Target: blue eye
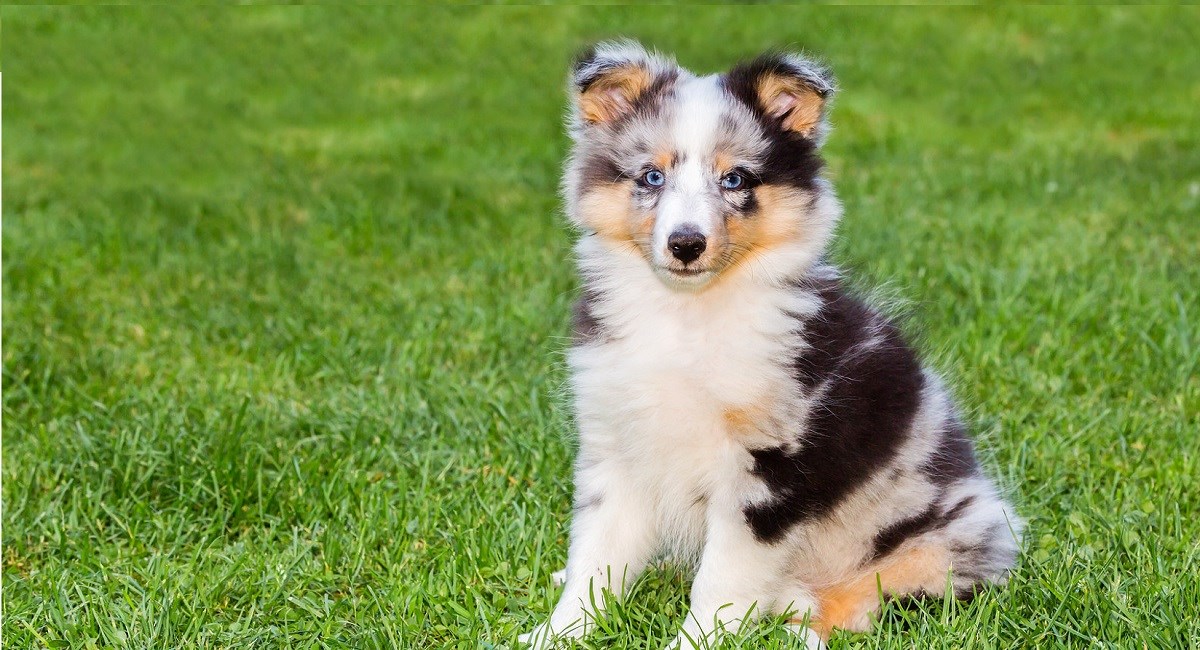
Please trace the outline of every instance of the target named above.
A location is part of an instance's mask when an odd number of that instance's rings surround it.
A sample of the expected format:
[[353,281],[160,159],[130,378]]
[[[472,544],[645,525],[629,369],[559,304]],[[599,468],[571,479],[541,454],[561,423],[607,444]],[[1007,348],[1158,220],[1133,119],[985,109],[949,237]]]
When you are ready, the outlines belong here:
[[730,172],[723,176],[720,181],[722,188],[728,190],[736,190],[742,188],[745,183],[744,177],[738,173]]
[[665,177],[664,173],[656,169],[651,169],[642,176],[642,180],[645,185],[653,187],[660,187],[664,185],[665,181]]

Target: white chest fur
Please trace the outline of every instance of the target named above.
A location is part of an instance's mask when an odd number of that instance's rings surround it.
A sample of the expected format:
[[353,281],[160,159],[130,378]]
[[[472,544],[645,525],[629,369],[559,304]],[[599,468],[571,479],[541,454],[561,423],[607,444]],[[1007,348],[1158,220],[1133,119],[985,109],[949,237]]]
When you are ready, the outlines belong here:
[[753,284],[752,278],[732,278],[701,293],[681,293],[665,287],[649,270],[634,266],[614,275],[611,271],[597,286],[602,297],[592,308],[603,327],[597,341],[573,349],[569,356],[582,453],[610,467],[654,502],[665,541],[680,551],[693,547],[703,530],[703,504],[715,493],[728,494],[743,488],[750,461],[745,433],[731,426],[729,414],[774,408],[794,389],[786,365],[798,342],[795,316],[815,309],[810,299],[792,289]]

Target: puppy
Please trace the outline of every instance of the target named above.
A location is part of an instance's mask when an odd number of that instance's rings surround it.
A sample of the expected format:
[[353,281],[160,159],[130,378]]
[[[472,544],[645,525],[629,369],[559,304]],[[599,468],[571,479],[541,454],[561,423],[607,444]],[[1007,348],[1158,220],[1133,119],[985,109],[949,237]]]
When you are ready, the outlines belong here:
[[573,517],[563,594],[548,620],[521,639],[537,646],[586,633],[605,604],[603,589],[618,597],[655,557],[670,556],[695,563],[691,609],[673,646],[703,647],[752,617],[785,614],[810,647],[819,647],[834,629],[866,630],[884,597],[969,595],[985,584],[1003,582],[1017,555],[1020,521],[976,461],[971,441],[941,379],[921,363],[896,324],[846,289],[837,270],[822,260],[841,213],[819,157],[835,82],[826,68],[794,54],[768,54],[718,75],[697,76],[634,42],[601,43],[572,68],[569,127],[573,142],[563,184],[568,216],[581,233],[575,248],[584,289],[574,312],[574,340],[568,357],[579,432]]

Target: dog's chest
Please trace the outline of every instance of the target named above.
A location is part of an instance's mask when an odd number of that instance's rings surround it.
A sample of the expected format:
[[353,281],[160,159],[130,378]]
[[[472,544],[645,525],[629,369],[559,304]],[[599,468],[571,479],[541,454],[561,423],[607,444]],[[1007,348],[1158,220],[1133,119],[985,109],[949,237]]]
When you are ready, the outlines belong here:
[[732,423],[730,413],[743,413],[770,403],[786,388],[786,342],[779,332],[779,310],[724,309],[716,313],[631,306],[614,311],[605,340],[574,349],[571,354],[572,379],[582,444],[589,453],[601,455],[666,503],[693,503],[706,498],[714,489],[727,489],[747,467],[746,443]]

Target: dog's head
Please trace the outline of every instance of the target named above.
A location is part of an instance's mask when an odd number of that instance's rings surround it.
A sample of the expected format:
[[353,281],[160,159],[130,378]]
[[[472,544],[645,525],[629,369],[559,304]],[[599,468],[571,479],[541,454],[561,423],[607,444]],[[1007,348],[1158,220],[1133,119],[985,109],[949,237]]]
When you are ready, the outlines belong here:
[[585,54],[572,69],[570,127],[574,145],[564,184],[569,216],[578,227],[614,245],[614,250],[635,250],[669,287],[697,289],[740,266],[757,264],[773,273],[795,271],[784,267],[809,264],[821,254],[838,218],[835,198],[819,176],[822,165],[818,150],[828,129],[826,114],[835,83],[824,67],[792,54],[767,54],[720,75],[698,76],[630,41],[602,43]]

